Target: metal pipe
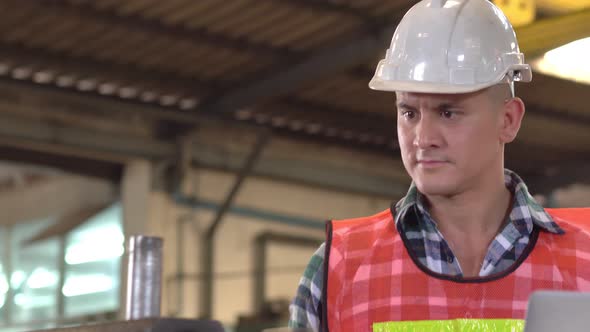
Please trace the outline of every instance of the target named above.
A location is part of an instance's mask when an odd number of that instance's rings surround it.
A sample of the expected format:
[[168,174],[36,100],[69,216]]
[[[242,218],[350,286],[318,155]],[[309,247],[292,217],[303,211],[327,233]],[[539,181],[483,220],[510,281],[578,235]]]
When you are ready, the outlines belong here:
[[204,237],[201,253],[202,271],[204,277],[201,289],[201,318],[208,319],[212,317],[213,297],[213,289],[214,251],[214,237],[219,226],[224,216],[231,206],[244,180],[251,172],[255,164],[258,160],[264,149],[269,141],[270,136],[270,132],[266,131],[262,131],[259,135],[254,147],[248,157],[244,165],[240,170],[232,187],[221,206],[218,210],[214,219],[208,228]]
[[[281,213],[258,208],[254,208],[245,206],[234,205],[228,209],[228,213],[254,219],[254,221],[267,221],[303,228],[321,230],[325,230],[325,224],[318,219],[309,218]],[[220,205],[210,200],[175,194],[174,199],[175,203],[184,206],[196,209],[215,211],[219,210]]]
[[134,320],[151,317],[160,317],[161,289],[162,265],[162,248],[163,242],[161,238],[138,235],[130,237],[128,245],[128,260],[126,309],[125,320]]

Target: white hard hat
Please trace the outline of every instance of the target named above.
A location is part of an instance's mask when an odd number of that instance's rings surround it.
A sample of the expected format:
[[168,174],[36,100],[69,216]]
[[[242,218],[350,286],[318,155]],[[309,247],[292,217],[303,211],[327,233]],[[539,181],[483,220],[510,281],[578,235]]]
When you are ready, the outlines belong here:
[[463,93],[475,91],[503,82],[531,81],[532,75],[530,66],[524,63],[524,55],[520,53],[514,30],[502,11],[487,0],[423,0],[412,7],[401,20],[394,34],[385,58],[379,62],[374,76],[368,85],[373,90],[431,93]]

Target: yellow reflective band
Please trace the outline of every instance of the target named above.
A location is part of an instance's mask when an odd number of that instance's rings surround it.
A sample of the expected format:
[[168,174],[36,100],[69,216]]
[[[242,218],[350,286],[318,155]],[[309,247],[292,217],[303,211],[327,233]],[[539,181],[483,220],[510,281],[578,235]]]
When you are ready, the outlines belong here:
[[453,320],[435,320],[413,321],[384,322],[378,323],[374,323],[372,328],[373,332],[522,332],[524,329],[524,320],[512,319],[457,319]]

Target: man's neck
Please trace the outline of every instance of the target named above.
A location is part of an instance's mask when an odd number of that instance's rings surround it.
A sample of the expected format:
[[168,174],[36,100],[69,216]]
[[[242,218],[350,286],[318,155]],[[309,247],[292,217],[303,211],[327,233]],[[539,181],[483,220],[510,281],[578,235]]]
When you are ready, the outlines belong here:
[[496,233],[505,220],[512,201],[512,194],[506,187],[504,181],[504,173],[499,176],[491,177],[487,177],[488,181],[479,186],[452,196],[432,196],[426,195],[429,211],[441,231],[445,229],[454,229],[462,232],[468,235],[482,235],[488,233]]
[[506,187],[504,183],[504,175],[502,171],[501,176],[487,177],[488,181],[477,188],[457,195],[444,197],[438,196],[427,196],[430,214],[437,223],[438,229],[450,245],[453,252],[457,257],[465,275],[472,277],[477,276],[481,267],[490,244],[502,227],[508,215],[512,200],[512,194]]

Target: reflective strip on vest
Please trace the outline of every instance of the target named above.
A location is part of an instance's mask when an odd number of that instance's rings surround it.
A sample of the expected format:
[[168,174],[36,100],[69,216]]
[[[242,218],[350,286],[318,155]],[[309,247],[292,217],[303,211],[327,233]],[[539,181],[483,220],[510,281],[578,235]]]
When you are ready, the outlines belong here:
[[405,321],[377,323],[373,324],[372,332],[438,332],[442,331],[447,332],[522,332],[524,329],[525,320],[511,319],[457,319],[453,320],[442,320],[420,321]]

